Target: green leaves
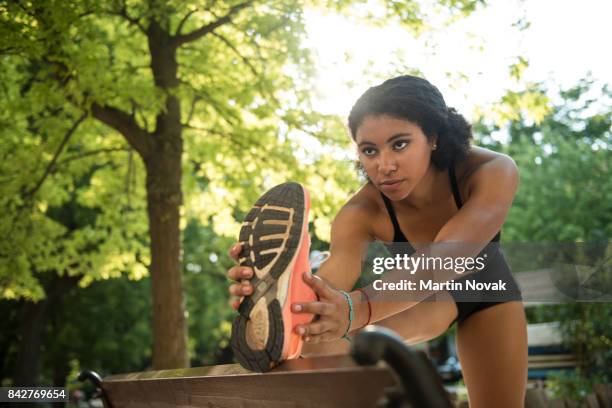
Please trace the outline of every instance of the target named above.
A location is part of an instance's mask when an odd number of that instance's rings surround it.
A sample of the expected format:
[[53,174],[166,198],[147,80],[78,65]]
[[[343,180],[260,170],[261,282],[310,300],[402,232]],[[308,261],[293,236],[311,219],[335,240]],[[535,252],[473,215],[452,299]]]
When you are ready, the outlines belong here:
[[[602,101],[610,97],[610,92],[605,87],[600,90],[591,89],[587,81],[579,84],[575,87],[562,93],[563,99],[554,106],[548,104],[549,113],[533,124],[529,116],[518,113],[509,124],[509,142],[499,147],[512,156],[519,166],[521,180],[518,192],[504,228],[505,239],[517,241],[528,239],[533,242],[570,242],[608,239],[612,234],[612,210],[610,193],[612,186],[607,173],[610,165],[612,138],[610,130],[610,111],[603,105],[598,106],[584,97],[593,92],[600,92]],[[509,93],[510,106],[516,102],[515,97],[522,97],[524,93]],[[544,96],[543,91],[532,89],[530,93]]]
[[[540,113],[546,112],[545,116],[529,115],[521,107],[545,97],[544,90],[536,87],[524,92],[511,92],[498,107],[497,113],[507,112],[507,116],[500,115],[498,125],[507,124],[508,140],[504,143],[484,143],[508,154],[517,162],[520,173],[520,186],[503,229],[503,241],[511,243],[532,243],[535,249],[540,245],[578,242],[607,243],[612,235],[612,180],[609,175],[612,152],[611,112],[609,101],[612,96],[608,87],[596,88],[588,77],[570,89],[562,90],[556,103],[543,104]],[[577,355],[580,367],[574,374],[553,378],[548,385],[557,396],[579,397],[580,393],[591,392],[593,383],[610,382],[609,369],[612,359],[610,351],[612,310],[607,302],[579,302],[555,305],[543,305],[529,310],[530,322],[555,321],[560,323],[564,344]],[[543,251],[535,251],[524,263],[524,268],[516,271],[533,269]],[[495,128],[481,123],[476,128],[484,141]]]
[[[174,267],[183,259],[192,353],[201,362],[214,363],[229,335],[229,317],[224,272],[230,264],[224,253],[237,234],[240,219],[263,190],[289,179],[304,183],[311,192],[315,235],[322,240],[328,239],[330,221],[351,193],[359,187],[358,177],[346,150],[350,142],[343,119],[317,113],[311,102],[314,65],[311,51],[302,44],[305,33],[302,4],[287,0],[259,2],[226,1],[208,2],[195,1],[83,0],[71,2],[43,0],[32,2],[10,2],[0,6],[0,72],[6,79],[0,87],[0,208],[3,214],[0,224],[0,298],[38,300],[45,297],[44,284],[51,277],[77,276],[80,286],[64,307],[82,309],[98,320],[96,301],[110,297],[102,309],[109,316],[98,344],[90,351],[85,341],[70,341],[80,334],[95,342],[95,335],[80,316],[52,324],[57,340],[47,345],[53,355],[48,364],[70,357],[73,370],[81,363],[122,371],[129,365],[140,368],[150,355],[146,343],[150,334],[144,328],[148,320],[135,318],[151,305],[126,298],[142,298],[143,286],[129,280],[147,282],[150,264],[149,227],[160,219],[147,220],[146,185],[153,183],[146,170],[159,168],[147,153],[154,149],[162,163],[173,152],[184,152],[169,161],[182,163],[181,191],[171,194],[178,206],[182,192],[181,223],[185,251],[170,261]],[[416,32],[423,30],[425,16],[418,3],[382,2],[383,17],[398,19]],[[443,7],[468,12],[474,1],[441,2]],[[359,14],[360,3],[338,2],[338,9]],[[136,326],[134,335],[121,337],[122,348],[111,337]],[[122,362],[110,362],[98,356],[119,354]],[[134,313],[114,313],[126,308]]]

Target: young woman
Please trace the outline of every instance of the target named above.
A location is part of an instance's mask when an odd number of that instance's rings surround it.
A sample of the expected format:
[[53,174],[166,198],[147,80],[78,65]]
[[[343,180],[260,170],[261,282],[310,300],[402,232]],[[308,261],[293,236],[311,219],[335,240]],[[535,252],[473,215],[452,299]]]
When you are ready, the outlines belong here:
[[[294,330],[306,341],[301,355],[308,356],[348,352],[348,343],[342,338],[350,327],[351,334],[369,323],[385,326],[395,331],[409,343],[423,342],[441,335],[454,323],[458,323],[456,338],[457,348],[471,408],[490,407],[523,407],[527,375],[527,347],[525,315],[519,292],[501,252],[480,272],[464,278],[490,282],[503,280],[509,286],[502,301],[462,301],[458,290],[440,291],[425,301],[410,299],[383,300],[372,287],[350,292],[359,278],[367,245],[373,241],[415,243],[468,243],[477,249],[469,255],[474,256],[490,242],[496,242],[518,185],[518,170],[511,157],[470,145],[471,129],[463,117],[447,106],[438,89],[424,79],[402,75],[370,89],[356,102],[349,116],[349,129],[358,149],[359,163],[369,181],[343,207],[332,224],[330,257],[320,268],[316,276],[305,274],[304,281],[317,293],[318,301],[292,304],[292,313],[311,313],[318,316],[313,322],[298,325]],[[231,295],[242,296],[253,294],[253,289],[246,281],[229,287]],[[244,278],[239,267],[229,270],[229,277],[236,280]],[[229,251],[236,260],[241,248],[239,244]],[[349,298],[352,302],[353,320],[349,321]]]

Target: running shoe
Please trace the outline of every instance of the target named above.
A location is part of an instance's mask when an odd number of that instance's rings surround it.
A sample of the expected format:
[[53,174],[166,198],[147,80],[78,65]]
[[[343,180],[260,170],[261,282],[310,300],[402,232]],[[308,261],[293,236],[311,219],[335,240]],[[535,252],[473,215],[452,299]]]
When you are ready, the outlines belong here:
[[294,333],[296,325],[309,323],[314,318],[312,314],[295,314],[289,309],[294,302],[308,302],[317,300],[316,294],[303,280],[303,274],[310,271],[309,257],[310,241],[308,230],[308,217],[310,203],[308,191],[299,183],[289,182],[274,187],[259,198],[245,218],[238,239],[244,245],[239,257],[239,265],[253,268],[254,275],[251,281],[253,289],[252,295],[244,297],[238,309],[239,314],[233,322],[231,344],[236,359],[244,367],[252,371],[263,372],[267,371],[285,360],[300,357],[303,341],[302,337]]

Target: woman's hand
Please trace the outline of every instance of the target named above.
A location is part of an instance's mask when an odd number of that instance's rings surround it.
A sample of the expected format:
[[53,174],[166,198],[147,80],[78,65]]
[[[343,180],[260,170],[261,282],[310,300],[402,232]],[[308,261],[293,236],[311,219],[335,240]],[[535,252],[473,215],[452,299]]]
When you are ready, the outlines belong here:
[[[296,333],[302,336],[306,342],[315,343],[337,340],[345,334],[349,325],[349,306],[346,298],[341,292],[335,289],[321,278],[310,273],[304,275],[304,281],[315,291],[320,301],[303,303],[294,303],[291,310],[295,313],[310,313],[318,315],[312,323],[305,325],[300,325],[295,328]],[[355,329],[356,318],[351,324],[351,330]]]
[[[349,308],[347,300],[342,293],[334,288],[320,277],[307,273],[303,275],[304,281],[314,290],[320,301],[301,303],[294,303],[290,309],[295,313],[310,313],[318,316],[310,324],[297,326],[295,330],[297,334],[302,336],[306,342],[315,343],[337,340],[344,335],[349,324]],[[253,288],[249,281],[253,276],[252,268],[236,265],[229,269],[227,273],[228,278],[237,282],[230,285],[229,292],[232,297],[230,301],[232,309],[237,310],[244,296],[252,295]],[[233,244],[229,251],[229,255],[237,264],[239,255],[242,250],[242,243]],[[354,319],[351,325],[351,331],[358,327],[358,300],[352,296],[354,308]]]
[[[233,309],[237,310],[244,296],[251,295],[253,290],[250,280],[253,276],[253,272],[251,268],[237,265],[228,270],[227,275],[229,279],[237,282],[230,285],[229,292],[231,296],[230,303]],[[232,245],[229,251],[229,256],[238,264],[238,257],[243,248],[241,242],[236,244]]]

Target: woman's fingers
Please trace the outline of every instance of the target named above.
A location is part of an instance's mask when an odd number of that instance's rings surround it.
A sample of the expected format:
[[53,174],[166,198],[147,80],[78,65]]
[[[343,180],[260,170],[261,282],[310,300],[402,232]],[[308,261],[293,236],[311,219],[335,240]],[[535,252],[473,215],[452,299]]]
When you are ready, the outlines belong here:
[[333,322],[328,320],[322,320],[306,325],[301,325],[296,327],[296,333],[304,337],[310,337],[322,334],[334,330],[335,326]]
[[[253,292],[253,288],[249,281],[253,276],[253,272],[251,268],[236,265],[228,270],[227,274],[228,278],[239,283],[234,283],[229,286],[229,292],[231,296],[230,303],[231,307],[235,310],[237,310],[245,296],[251,295]],[[242,250],[242,243],[236,243],[230,247],[228,254],[234,261],[238,262],[239,255]]]
[[228,278],[235,281],[239,281],[243,279],[248,279],[252,278],[252,269],[248,267],[238,266],[234,266],[228,270],[228,275],[227,273]]
[[335,304],[326,302],[316,301],[315,302],[301,303],[294,303],[292,306],[292,311],[298,313],[309,313],[317,315],[329,315],[334,313],[337,308]]
[[230,285],[229,290],[230,294],[234,296],[247,296],[252,294],[253,289],[249,282],[245,281],[246,282],[236,283]]
[[[228,270],[227,274],[228,278],[239,283],[234,283],[230,285],[229,292],[232,297],[230,300],[230,304],[233,309],[237,310],[245,296],[251,295],[253,292],[253,288],[249,281],[253,276],[253,272],[251,268],[236,265]],[[242,250],[242,243],[236,243],[230,247],[228,254],[236,263]]]
[[230,299],[229,303],[231,307],[235,310],[237,310],[239,307],[244,297],[236,298],[238,297],[232,296]]
[[311,313],[319,316],[320,320],[314,321],[307,325],[301,325],[296,327],[296,333],[302,336],[306,342],[316,343],[335,340],[342,336],[344,332],[346,324],[348,324],[348,312],[346,309],[346,300],[343,295],[320,277],[305,273],[303,279],[315,292],[320,300],[319,301],[304,303],[296,303],[292,305],[292,310],[296,313]]
[[326,342],[330,341],[337,340],[337,336],[335,336],[331,331],[330,333],[329,331],[319,335],[309,335],[304,338],[304,341],[308,343],[317,343]]
[[326,298],[331,298],[334,292],[326,282],[318,276],[313,275],[310,273],[303,273],[303,279],[315,292],[318,296],[319,299]]
[[233,245],[232,245],[229,250],[228,253],[231,259],[232,259],[237,262],[238,261],[238,257],[240,253],[242,250],[242,243],[237,243]]

